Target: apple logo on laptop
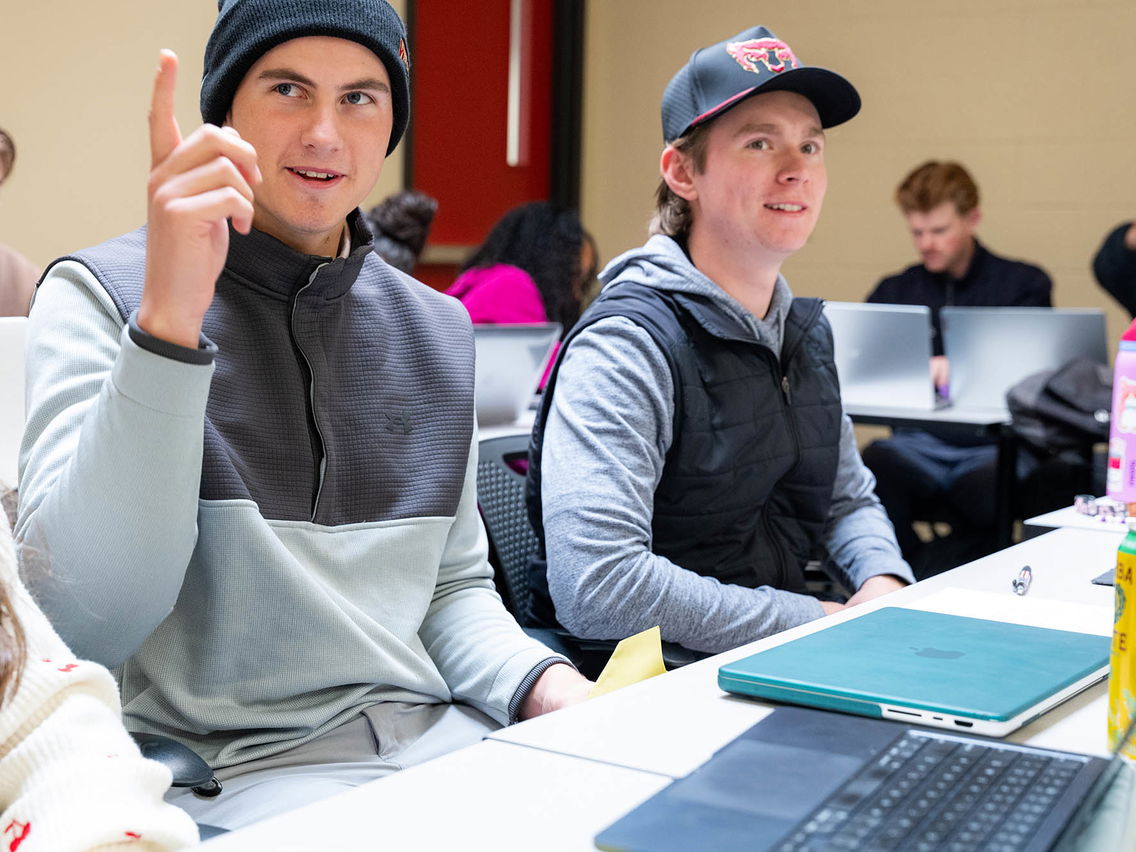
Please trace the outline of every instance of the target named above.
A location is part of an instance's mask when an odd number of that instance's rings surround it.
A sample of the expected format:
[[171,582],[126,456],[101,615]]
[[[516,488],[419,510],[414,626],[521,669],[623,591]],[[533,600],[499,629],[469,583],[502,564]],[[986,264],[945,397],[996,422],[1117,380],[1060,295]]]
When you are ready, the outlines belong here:
[[956,659],[962,657],[965,653],[960,651],[940,649],[928,646],[920,649],[911,648],[917,656],[937,659]]

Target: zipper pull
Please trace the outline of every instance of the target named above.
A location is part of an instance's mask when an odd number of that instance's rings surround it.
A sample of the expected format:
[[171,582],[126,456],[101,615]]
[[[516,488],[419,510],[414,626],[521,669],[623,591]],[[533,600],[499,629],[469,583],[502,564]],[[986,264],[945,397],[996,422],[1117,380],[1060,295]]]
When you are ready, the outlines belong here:
[[787,375],[783,375],[781,382],[781,388],[786,401],[786,403],[791,403],[791,398],[789,381]]

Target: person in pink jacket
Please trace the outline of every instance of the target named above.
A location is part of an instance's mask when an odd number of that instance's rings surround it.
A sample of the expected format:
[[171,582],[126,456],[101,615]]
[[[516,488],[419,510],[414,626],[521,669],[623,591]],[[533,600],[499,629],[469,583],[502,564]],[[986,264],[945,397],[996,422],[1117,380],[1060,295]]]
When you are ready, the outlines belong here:
[[459,276],[446,292],[464,303],[474,324],[503,324],[559,322],[565,335],[578,318],[588,286],[595,279],[597,256],[593,238],[583,228],[575,211],[558,208],[546,202],[532,202],[510,210],[496,224],[484,242],[465,263]]

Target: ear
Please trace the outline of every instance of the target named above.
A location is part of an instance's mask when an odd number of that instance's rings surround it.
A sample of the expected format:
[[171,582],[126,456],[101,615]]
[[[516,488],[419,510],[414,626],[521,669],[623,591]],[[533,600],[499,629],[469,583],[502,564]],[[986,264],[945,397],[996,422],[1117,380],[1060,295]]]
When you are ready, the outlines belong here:
[[662,178],[671,191],[688,202],[693,201],[697,198],[697,191],[693,180],[694,172],[693,163],[690,158],[669,144],[662,152],[660,160],[660,170]]
[[976,230],[981,220],[981,211],[979,207],[976,207],[966,213],[964,217],[963,217],[971,231]]

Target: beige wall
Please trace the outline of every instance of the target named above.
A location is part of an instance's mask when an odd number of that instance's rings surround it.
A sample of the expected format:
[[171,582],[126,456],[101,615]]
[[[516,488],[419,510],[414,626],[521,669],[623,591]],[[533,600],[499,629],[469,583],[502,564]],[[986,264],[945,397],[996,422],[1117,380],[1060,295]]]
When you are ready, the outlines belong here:
[[[743,0],[590,0],[587,39],[583,212],[605,259],[642,241],[655,182],[660,139],[658,104],[663,86],[691,50],[764,22],[808,60],[845,73],[859,88],[866,104],[858,119],[829,133],[830,186],[826,209],[812,243],[785,267],[798,294],[860,300],[880,276],[912,262],[914,256],[890,194],[904,172],[927,157],[957,158],[972,168],[984,193],[982,236],[995,251],[1040,262],[1054,277],[1058,305],[1108,305],[1114,338],[1126,319],[1093,285],[1087,262],[1107,228],[1136,212],[1136,53],[1131,47],[1136,7],[1130,0],[959,0],[944,5],[900,0],[803,0],[761,5]],[[13,134],[20,149],[16,171],[0,191],[0,237],[42,265],[62,253],[128,230],[143,221],[148,156],[145,118],[157,49],[173,47],[183,60],[178,115],[185,130],[196,126],[200,56],[216,10],[213,0],[110,0],[104,3],[59,0],[50,4],[7,4],[0,29],[0,124]],[[402,164],[396,152],[370,201],[399,188]]]
[[[202,70],[202,55],[216,12],[216,0],[57,0],[51,3],[6,3],[0,19],[0,80],[4,80],[0,104],[0,123],[15,139],[19,155],[12,176],[0,189],[0,242],[11,244],[41,266],[60,255],[133,229],[144,222],[149,153],[146,119],[159,48],[169,47],[180,55],[177,118],[185,135],[201,123],[197,96]],[[381,180],[366,203],[371,203],[402,187],[402,153],[398,151],[387,162]],[[395,9],[404,10],[404,0],[394,0]]]
[[930,157],[958,159],[971,169],[982,190],[984,217],[979,236],[996,252],[1042,264],[1054,279],[1056,305],[1107,306],[1114,340],[1128,319],[1094,284],[1087,264],[1106,231],[1121,220],[1136,217],[1136,55],[1132,48],[1136,5],[1129,0],[964,0],[934,4],[909,0],[795,0],[763,5],[741,0],[590,0],[588,25],[583,204],[584,221],[596,232],[604,258],[642,241],[651,208],[661,141],[659,101],[666,82],[695,48],[721,40],[752,25],[764,24],[789,43],[804,60],[840,71],[859,88],[865,107],[853,122],[828,132],[829,189],[824,213],[810,244],[784,268],[796,293],[860,301],[881,275],[914,262],[914,253],[890,196],[907,170]]

